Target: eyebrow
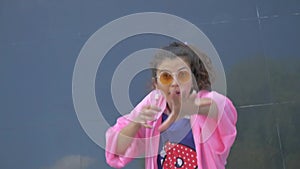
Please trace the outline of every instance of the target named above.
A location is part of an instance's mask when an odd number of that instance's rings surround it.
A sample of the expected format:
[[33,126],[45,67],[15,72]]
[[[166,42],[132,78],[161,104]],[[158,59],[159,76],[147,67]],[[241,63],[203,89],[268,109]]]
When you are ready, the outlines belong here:
[[[177,72],[183,69],[189,69],[185,66],[180,68],[175,72]],[[157,69],[160,71],[164,71],[171,72],[170,70],[164,69]]]

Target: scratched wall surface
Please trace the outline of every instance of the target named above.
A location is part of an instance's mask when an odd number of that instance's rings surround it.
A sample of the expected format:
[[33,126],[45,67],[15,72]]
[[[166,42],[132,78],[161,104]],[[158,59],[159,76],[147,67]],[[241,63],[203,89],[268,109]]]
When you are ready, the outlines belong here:
[[[65,0],[61,1],[29,0],[25,1],[3,0],[0,3],[0,143],[0,168],[7,169],[14,169],[18,168],[29,169],[35,168],[42,169],[84,169],[111,168],[105,163],[104,150],[92,141],[81,127],[74,110],[72,98],[72,77],[74,65],[80,51],[84,44],[93,33],[109,22],[126,15],[139,12],[158,12],[169,13],[183,18],[191,22],[204,32],[214,45],[219,54],[225,70],[227,83],[227,96],[231,98],[238,110],[238,135],[227,162],[227,169],[253,168],[296,169],[300,168],[300,150],[299,117],[300,89],[299,85],[300,59],[300,0],[264,0],[194,1],[184,2],[179,0],[167,1],[95,1]],[[116,118],[120,116],[113,103],[110,91],[111,77],[118,64],[128,55],[135,51],[152,47],[160,47],[170,42],[172,38],[156,35],[149,34],[131,37],[122,41],[111,49],[99,67],[96,79],[96,93],[98,104],[108,122],[113,125]],[[148,71],[143,71],[133,79],[129,90],[131,102],[135,105],[149,90],[150,77]],[[125,168],[143,168],[143,159],[136,159]],[[98,122],[93,120],[91,124]]]

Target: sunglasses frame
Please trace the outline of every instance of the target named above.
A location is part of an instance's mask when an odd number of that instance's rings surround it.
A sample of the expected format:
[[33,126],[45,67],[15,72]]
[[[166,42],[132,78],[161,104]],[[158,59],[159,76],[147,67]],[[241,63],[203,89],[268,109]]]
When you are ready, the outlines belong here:
[[[167,70],[163,70],[157,74],[156,79],[157,77],[157,79],[160,83],[161,84],[166,86],[172,84],[174,80],[179,84],[184,84],[186,83],[191,79],[192,75],[191,71],[187,68],[183,68],[176,71],[177,72],[172,72]],[[163,73],[167,73],[171,75],[172,79],[173,80],[169,82],[171,83],[166,84],[162,83],[160,79],[160,77]],[[189,76],[189,79],[188,80],[184,82],[180,82],[180,80],[178,80],[178,74],[183,71],[188,72]]]

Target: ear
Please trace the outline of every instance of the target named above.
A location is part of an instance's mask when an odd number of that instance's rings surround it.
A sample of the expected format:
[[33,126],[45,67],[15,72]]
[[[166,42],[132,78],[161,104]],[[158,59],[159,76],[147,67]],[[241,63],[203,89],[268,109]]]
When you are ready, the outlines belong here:
[[156,78],[152,77],[152,85],[154,89],[157,89],[157,82]]

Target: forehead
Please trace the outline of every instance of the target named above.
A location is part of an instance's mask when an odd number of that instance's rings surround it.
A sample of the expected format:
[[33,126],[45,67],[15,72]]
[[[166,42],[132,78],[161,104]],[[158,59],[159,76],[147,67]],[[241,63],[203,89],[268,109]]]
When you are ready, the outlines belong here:
[[175,71],[176,71],[182,68],[190,68],[190,67],[187,62],[180,58],[167,58],[163,60],[162,61],[159,65],[158,63],[157,69],[162,70]]

